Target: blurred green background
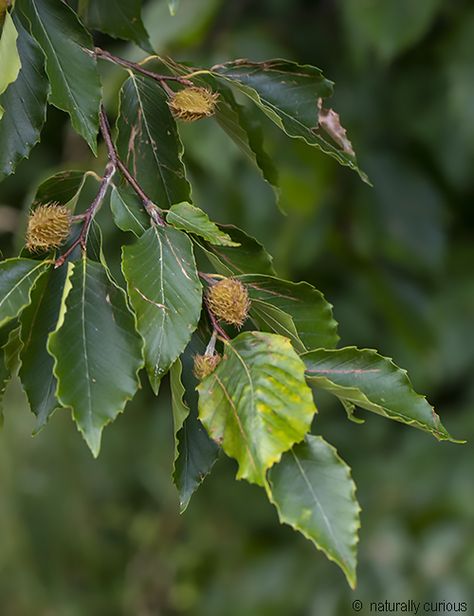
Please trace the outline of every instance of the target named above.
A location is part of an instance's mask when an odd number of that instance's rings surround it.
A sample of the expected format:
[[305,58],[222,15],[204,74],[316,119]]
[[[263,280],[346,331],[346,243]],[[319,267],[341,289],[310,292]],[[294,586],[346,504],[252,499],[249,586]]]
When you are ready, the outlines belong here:
[[[355,174],[299,142],[286,139],[263,119],[267,147],[280,169],[281,205],[289,214],[285,217],[277,209],[273,192],[211,119],[181,128],[196,202],[219,221],[235,223],[260,239],[273,254],[279,275],[316,284],[334,305],[343,344],[376,347],[408,370],[417,390],[428,394],[451,434],[468,440],[467,446],[439,443],[425,433],[370,415],[363,426],[348,422],[342,407],[318,397],[319,415],[314,424],[352,467],[363,511],[357,589],[351,593],[340,571],[293,529],[281,527],[262,490],[235,480],[234,462],[221,458],[181,517],[170,477],[173,451],[170,406],[165,386],[157,401],[146,388],[105,433],[101,457],[94,461],[66,413],[57,412],[46,429],[32,440],[33,422],[18,383],[9,386],[0,445],[0,616],[152,616],[190,614],[200,616],[342,616],[352,614],[351,601],[467,601],[474,614],[474,480],[473,475],[474,323],[474,6],[471,0],[191,0],[182,0],[176,17],[169,16],[165,0],[145,2],[144,18],[157,52],[198,64],[213,64],[237,57],[260,59],[283,57],[318,66],[337,83],[333,106],[339,112],[374,188],[362,184]],[[102,168],[103,159],[95,162],[60,112],[51,108],[41,145],[0,188],[0,245],[5,256],[19,248],[15,233],[39,181],[61,168]],[[108,106],[112,115],[123,74],[114,67],[102,66]],[[139,50],[99,36],[98,43],[134,60],[143,57]],[[121,238],[108,236],[110,259]],[[106,210],[102,222],[110,230]]]

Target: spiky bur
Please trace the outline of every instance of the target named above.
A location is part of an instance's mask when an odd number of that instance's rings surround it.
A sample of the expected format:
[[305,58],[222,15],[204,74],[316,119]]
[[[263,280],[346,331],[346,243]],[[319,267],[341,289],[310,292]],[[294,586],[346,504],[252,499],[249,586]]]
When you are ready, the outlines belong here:
[[30,252],[46,251],[51,249],[60,247],[65,241],[70,233],[71,221],[71,215],[69,210],[64,206],[57,203],[50,203],[40,205],[31,212],[29,216],[26,235],[26,247]]
[[240,328],[247,319],[250,307],[250,302],[247,288],[239,281],[233,278],[224,278],[210,287],[207,292],[207,299],[208,307],[217,318],[227,323]]
[[200,381],[211,374],[215,369],[221,360],[221,354],[216,353],[212,355],[194,355],[194,363],[193,372],[195,377]]
[[172,98],[168,103],[172,113],[175,118],[188,122],[193,122],[211,116],[215,113],[215,109],[219,94],[202,87],[191,86],[183,89],[175,93]]

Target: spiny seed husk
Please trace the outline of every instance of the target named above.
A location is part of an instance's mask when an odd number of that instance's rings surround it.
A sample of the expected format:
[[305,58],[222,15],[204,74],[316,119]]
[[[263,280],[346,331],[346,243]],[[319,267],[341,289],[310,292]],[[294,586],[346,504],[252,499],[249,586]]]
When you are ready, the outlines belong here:
[[187,122],[193,122],[203,118],[212,116],[214,114],[217,101],[219,97],[219,93],[214,93],[206,88],[191,86],[178,91],[168,103],[174,117]]
[[194,355],[194,366],[193,371],[195,376],[198,380],[202,380],[213,372],[221,360],[221,355],[217,353],[213,355]]
[[57,203],[49,203],[40,205],[30,212],[26,235],[26,246],[29,251],[46,251],[61,246],[69,235],[71,223],[71,215],[69,210],[64,206]]
[[207,299],[209,308],[216,317],[227,323],[237,327],[241,327],[247,318],[250,306],[250,302],[247,289],[240,281],[232,278],[226,278],[221,280],[209,288],[207,292]]

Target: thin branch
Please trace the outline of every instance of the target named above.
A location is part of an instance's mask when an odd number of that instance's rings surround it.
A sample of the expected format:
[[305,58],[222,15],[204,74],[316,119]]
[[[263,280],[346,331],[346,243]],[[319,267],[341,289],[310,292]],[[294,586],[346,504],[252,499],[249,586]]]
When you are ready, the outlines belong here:
[[214,331],[216,331],[222,338],[226,340],[230,340],[229,336],[221,326],[216,318],[213,313],[208,304],[207,299],[205,299],[204,304],[212,326]]
[[55,261],[55,268],[62,266],[75,249],[80,245],[83,251],[87,250],[86,249],[87,240],[92,222],[106,195],[109,186],[116,171],[116,166],[113,161],[109,161],[106,167],[104,175],[101,180],[98,192],[92,203],[82,216],[83,224],[80,234],[68,249]]
[[157,206],[154,203],[145,193],[135,178],[130,172],[127,167],[120,158],[112,139],[111,131],[107,116],[102,105],[101,105],[99,117],[100,127],[107,149],[110,161],[115,165],[126,180],[141,199],[146,210],[149,215],[155,223],[161,226],[165,226],[165,222],[162,217]]
[[173,81],[188,86],[193,84],[189,79],[179,76],[159,74],[148,70],[142,67],[140,64],[132,62],[116,56],[107,51],[95,46],[94,52],[96,57],[101,58],[108,61],[133,71],[137,72],[157,81],[163,86],[166,86],[166,81]]

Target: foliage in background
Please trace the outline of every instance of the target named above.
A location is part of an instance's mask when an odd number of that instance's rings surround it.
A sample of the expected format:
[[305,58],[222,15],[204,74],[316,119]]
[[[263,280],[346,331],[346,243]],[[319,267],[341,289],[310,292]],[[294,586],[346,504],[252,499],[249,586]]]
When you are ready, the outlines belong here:
[[[237,222],[266,242],[277,255],[277,268],[294,278],[306,278],[317,283],[336,304],[336,315],[341,322],[343,342],[356,342],[381,346],[384,353],[394,355],[415,371],[417,385],[429,387],[434,399],[449,406],[454,388],[459,394],[454,406],[465,406],[472,395],[463,383],[472,359],[472,346],[466,336],[472,305],[472,284],[466,283],[469,272],[468,228],[464,224],[457,226],[455,220],[468,220],[463,204],[469,192],[469,179],[449,178],[449,160],[445,167],[437,157],[437,144],[424,140],[419,124],[425,108],[420,97],[418,116],[396,124],[397,132],[391,132],[387,116],[406,106],[397,104],[396,96],[410,98],[411,109],[416,111],[416,89],[423,97],[427,88],[408,69],[412,64],[409,59],[390,66],[390,74],[395,84],[391,92],[394,101],[385,101],[388,68],[373,66],[376,43],[369,40],[365,68],[371,67],[371,78],[361,79],[361,73],[356,73],[351,86],[351,67],[342,61],[350,55],[339,54],[339,63],[330,68],[336,58],[327,56],[322,42],[321,49],[302,49],[304,40],[313,41],[314,37],[302,36],[293,41],[293,58],[324,65],[326,72],[347,86],[347,97],[341,96],[334,106],[341,110],[347,105],[345,125],[360,127],[356,143],[366,143],[368,167],[375,186],[374,195],[354,184],[344,174],[334,183],[336,170],[317,158],[319,194],[314,188],[314,156],[296,145],[290,148],[273,133],[270,144],[272,151],[283,159],[281,204],[293,213],[283,222],[270,210],[272,195],[259,187],[258,179],[231,150],[224,161],[225,146],[211,129],[192,126],[185,137],[189,142],[188,166],[196,178],[195,184],[207,203],[217,204],[213,217],[223,222]],[[303,4],[297,11],[281,3],[281,8],[270,7],[250,19],[245,12],[234,18],[249,27],[233,36],[221,25],[224,50],[211,63],[232,54],[232,43],[238,51],[248,31],[247,55],[257,57],[261,36],[256,44],[252,31],[255,23],[266,23],[270,17],[278,34],[288,19],[299,20],[299,32],[309,22]],[[335,409],[334,427],[327,416],[327,427],[340,451],[349,452],[362,468],[363,457],[351,445],[351,437],[340,432],[340,418]],[[435,531],[448,511],[443,511],[433,522],[415,525],[412,535]],[[275,606],[262,587],[262,599],[250,594],[261,613]],[[293,566],[301,576],[302,561],[296,556],[282,559],[282,568]],[[255,573],[257,579],[271,579],[270,567],[262,562],[261,574]],[[455,12],[442,15],[452,26],[463,21]],[[333,19],[338,15],[319,7],[318,18]],[[307,586],[301,579],[303,598],[312,593],[310,574]],[[433,108],[432,126],[442,129],[442,113],[437,117]],[[458,139],[457,152],[462,145],[465,133],[455,131],[450,140]],[[257,213],[252,205],[255,194],[261,195],[262,208]],[[470,148],[465,146],[459,165],[467,164]],[[432,453],[430,467],[436,464],[435,455],[441,462],[448,454]],[[434,44],[427,40],[421,48],[428,56]],[[290,604],[290,610],[310,609],[302,598],[300,607]],[[289,602],[291,574],[287,568],[285,573]],[[389,441],[407,439],[398,429]],[[284,49],[279,53],[265,49],[260,56],[283,55]],[[454,125],[462,107],[452,107]],[[428,511],[430,500],[428,495],[414,510],[426,505]],[[457,550],[455,536],[450,540],[448,532],[447,544]],[[334,605],[334,596],[326,589],[329,605]],[[451,250],[450,237],[456,237],[456,251]],[[451,222],[441,212],[449,206]],[[372,444],[390,442],[375,436]],[[403,460],[402,452],[396,451],[393,460]],[[456,453],[454,469],[460,464],[461,455]],[[426,576],[427,568],[420,563],[420,575]],[[207,601],[219,601],[210,590]],[[371,144],[371,135],[376,135],[380,143]],[[411,458],[418,469],[417,459],[407,455],[406,465]],[[193,588],[199,574],[191,574]],[[458,510],[470,515],[459,502]],[[446,235],[446,222],[450,222],[450,234]],[[267,47],[278,46],[268,38]],[[437,33],[436,42],[447,37]],[[305,177],[307,164],[312,171]],[[280,46],[286,40],[281,32]],[[438,177],[443,178],[443,185],[438,185]],[[277,581],[271,588],[283,586]],[[204,52],[195,50],[197,58]],[[443,74],[457,72],[452,68]],[[416,482],[411,493],[417,493]],[[286,45],[292,41],[288,33]],[[451,56],[446,62],[455,63]]]

